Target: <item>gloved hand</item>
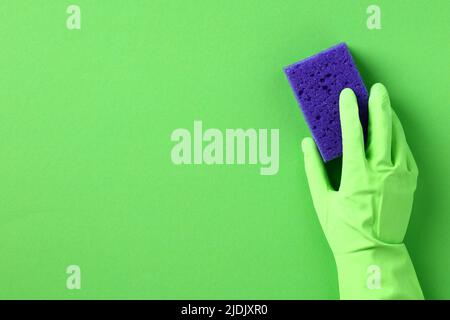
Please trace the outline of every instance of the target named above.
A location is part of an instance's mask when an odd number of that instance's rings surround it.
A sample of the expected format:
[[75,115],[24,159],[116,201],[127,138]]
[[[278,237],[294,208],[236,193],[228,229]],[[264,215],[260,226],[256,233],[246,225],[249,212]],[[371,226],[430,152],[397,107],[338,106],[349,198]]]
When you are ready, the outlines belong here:
[[418,173],[415,161],[406,141],[403,129],[398,118],[391,108],[388,93],[383,85],[375,84],[371,89],[369,101],[369,124],[367,149],[365,152],[362,130],[359,119],[357,101],[352,89],[344,89],[340,96],[340,117],[342,130],[343,156],[341,183],[339,190],[335,191],[331,186],[321,158],[314,142],[311,138],[305,138],[302,142],[307,177],[314,205],[323,230],[334,255],[338,271],[340,299],[423,299],[422,292],[407,250],[403,242],[410,216]]

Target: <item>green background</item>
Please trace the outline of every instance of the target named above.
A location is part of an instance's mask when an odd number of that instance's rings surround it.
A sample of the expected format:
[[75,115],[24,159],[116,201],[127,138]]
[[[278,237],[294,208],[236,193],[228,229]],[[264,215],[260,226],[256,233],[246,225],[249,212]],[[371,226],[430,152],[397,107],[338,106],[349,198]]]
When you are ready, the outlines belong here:
[[[315,214],[305,176],[299,141],[309,133],[281,68],[344,40],[348,43],[367,86],[382,81],[390,91],[393,106],[402,121],[421,173],[406,241],[426,298],[450,298],[449,120],[449,1],[375,1],[381,8],[382,30],[366,29],[366,7],[374,1],[252,1],[232,0],[215,1],[119,0],[87,1],[1,0],[0,11],[0,298],[174,298],[335,299],[339,297],[334,261]],[[192,129],[194,120],[202,120],[205,128],[280,128],[280,170],[276,176],[260,176],[258,166],[174,166],[171,161],[171,132],[178,127]],[[81,266],[82,290],[66,290],[66,266],[73,264]],[[82,26],[80,31],[66,30],[67,6],[74,3],[81,7]]]

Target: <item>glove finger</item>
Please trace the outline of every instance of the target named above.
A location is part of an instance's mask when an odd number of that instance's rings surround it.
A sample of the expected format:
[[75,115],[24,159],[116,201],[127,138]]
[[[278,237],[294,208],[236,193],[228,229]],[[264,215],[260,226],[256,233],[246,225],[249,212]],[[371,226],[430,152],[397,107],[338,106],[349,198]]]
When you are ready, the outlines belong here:
[[410,171],[417,176],[419,173],[418,167],[411,150],[412,149],[408,148],[408,152],[407,161],[408,170]]
[[408,146],[407,164],[409,172],[410,171],[417,176],[419,173],[418,167],[411,150]]
[[392,128],[393,132],[392,147],[392,162],[397,166],[408,168],[407,169],[412,172],[418,172],[416,164],[414,158],[410,149],[407,143],[404,131],[400,121],[398,117],[394,111],[392,111]]
[[341,184],[345,184],[348,179],[355,175],[355,172],[360,172],[365,169],[366,162],[364,146],[363,131],[360,123],[359,112],[356,96],[351,89],[346,88],[341,92],[339,104],[340,106],[340,114],[342,137],[343,161],[342,176],[342,180]]
[[318,151],[314,141],[309,137],[303,139],[302,144],[302,149],[304,154],[305,168],[306,173],[308,182],[314,205],[316,211],[319,216],[319,220],[322,222],[321,214],[322,210],[322,205],[326,204],[325,198],[329,190],[331,190],[331,185],[328,178],[322,159]]
[[392,111],[389,96],[387,90],[382,84],[379,83],[372,86],[369,99],[369,120],[368,137],[367,160],[375,167],[388,167],[392,166],[391,155],[392,125]]
[[392,163],[396,166],[407,168],[407,151],[408,147],[402,126],[397,117],[392,111],[392,129],[393,133],[392,144]]

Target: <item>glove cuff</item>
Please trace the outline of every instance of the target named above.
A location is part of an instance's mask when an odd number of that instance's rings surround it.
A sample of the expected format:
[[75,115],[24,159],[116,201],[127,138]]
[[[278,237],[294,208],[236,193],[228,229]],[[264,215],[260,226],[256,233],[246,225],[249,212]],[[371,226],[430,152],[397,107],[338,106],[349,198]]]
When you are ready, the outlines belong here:
[[404,244],[396,245],[383,245],[368,249],[335,256],[338,272],[340,297],[342,299],[423,299],[423,295],[414,268],[407,250]]

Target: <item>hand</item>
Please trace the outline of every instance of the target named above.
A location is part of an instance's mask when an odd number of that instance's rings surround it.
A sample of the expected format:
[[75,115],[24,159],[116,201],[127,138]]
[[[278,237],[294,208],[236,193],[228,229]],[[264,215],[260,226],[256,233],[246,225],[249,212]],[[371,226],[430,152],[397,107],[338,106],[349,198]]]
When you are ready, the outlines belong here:
[[359,121],[357,101],[352,89],[344,89],[340,96],[340,114],[343,149],[343,159],[341,185],[337,192],[332,188],[322,161],[314,142],[311,138],[305,138],[302,143],[306,171],[313,202],[323,230],[337,262],[341,298],[369,299],[392,298],[423,298],[411,261],[403,243],[410,216],[418,173],[418,169],[406,140],[404,132],[399,120],[391,108],[388,93],[383,85],[375,84],[371,90],[369,101],[369,123],[367,151],[365,151],[362,129]]

